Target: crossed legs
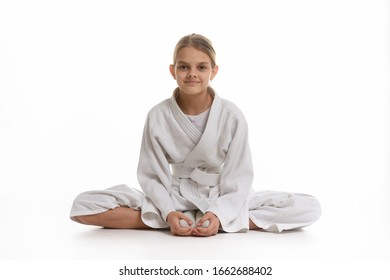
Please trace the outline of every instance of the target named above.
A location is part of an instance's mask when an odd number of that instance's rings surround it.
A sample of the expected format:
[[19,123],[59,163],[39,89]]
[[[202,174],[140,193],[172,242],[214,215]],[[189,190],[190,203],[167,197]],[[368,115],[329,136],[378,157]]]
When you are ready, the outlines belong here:
[[[141,218],[141,211],[132,209],[127,207],[118,207],[111,210],[106,211],[102,213],[91,215],[78,216],[73,217],[81,223],[88,225],[92,225],[99,226],[107,228],[126,229],[146,229],[151,228],[144,224]],[[259,229],[250,219],[249,221],[249,229]]]
[[102,226],[106,228],[127,229],[145,229],[150,228],[142,222],[141,215],[141,211],[132,209],[127,207],[118,207],[111,210],[106,211],[98,214],[90,215],[79,216],[73,217],[81,223],[88,225]]

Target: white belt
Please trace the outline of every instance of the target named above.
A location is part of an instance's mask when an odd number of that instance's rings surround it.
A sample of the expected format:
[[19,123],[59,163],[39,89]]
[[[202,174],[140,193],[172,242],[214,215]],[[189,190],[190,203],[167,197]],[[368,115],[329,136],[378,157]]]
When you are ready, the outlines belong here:
[[221,167],[216,167],[209,169],[205,170],[201,170],[198,168],[194,168],[184,167],[180,165],[172,165],[172,170],[173,176],[174,176],[180,179],[191,179],[200,185],[207,186],[214,186],[219,185],[220,179],[220,175]]

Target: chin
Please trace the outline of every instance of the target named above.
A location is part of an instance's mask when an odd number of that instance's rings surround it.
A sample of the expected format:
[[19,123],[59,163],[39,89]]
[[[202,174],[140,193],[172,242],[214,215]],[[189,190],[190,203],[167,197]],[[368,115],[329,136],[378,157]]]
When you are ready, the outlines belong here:
[[195,95],[205,92],[207,92],[207,88],[196,87],[182,86],[184,87],[180,87],[180,90],[184,93],[190,95]]
[[185,90],[186,89],[182,90],[183,93],[187,95],[194,96],[198,95],[204,92],[202,91],[197,90],[199,91],[193,91]]

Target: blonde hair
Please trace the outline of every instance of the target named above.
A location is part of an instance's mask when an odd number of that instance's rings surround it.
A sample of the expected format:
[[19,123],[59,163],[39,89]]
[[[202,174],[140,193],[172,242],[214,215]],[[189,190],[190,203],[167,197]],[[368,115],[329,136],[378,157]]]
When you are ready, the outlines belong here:
[[182,48],[187,47],[193,47],[198,50],[203,52],[209,56],[211,61],[211,66],[214,68],[216,65],[216,53],[214,49],[210,40],[204,36],[198,34],[192,33],[194,34],[187,35],[180,39],[176,45],[174,52],[173,59],[173,65],[177,64],[176,63],[176,60],[178,53]]

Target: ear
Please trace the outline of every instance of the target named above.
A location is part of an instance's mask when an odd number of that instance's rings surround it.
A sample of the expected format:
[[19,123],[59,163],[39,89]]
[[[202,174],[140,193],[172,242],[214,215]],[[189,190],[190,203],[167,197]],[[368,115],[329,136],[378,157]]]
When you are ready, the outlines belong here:
[[217,74],[218,73],[218,69],[219,69],[217,65],[216,64],[212,70],[210,81],[211,80],[215,79],[214,78]]
[[173,78],[176,80],[176,78],[175,69],[173,64],[172,63],[169,67],[170,72]]

